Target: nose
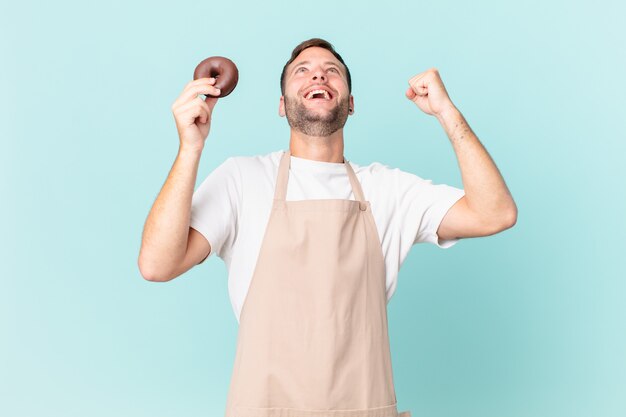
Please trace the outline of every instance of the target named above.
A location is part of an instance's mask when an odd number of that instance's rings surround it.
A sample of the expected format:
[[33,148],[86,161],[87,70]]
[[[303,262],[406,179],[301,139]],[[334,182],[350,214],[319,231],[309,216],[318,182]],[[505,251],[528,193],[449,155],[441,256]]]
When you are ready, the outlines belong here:
[[322,69],[320,68],[315,69],[317,70],[312,71],[312,79],[315,81],[326,81],[326,77]]

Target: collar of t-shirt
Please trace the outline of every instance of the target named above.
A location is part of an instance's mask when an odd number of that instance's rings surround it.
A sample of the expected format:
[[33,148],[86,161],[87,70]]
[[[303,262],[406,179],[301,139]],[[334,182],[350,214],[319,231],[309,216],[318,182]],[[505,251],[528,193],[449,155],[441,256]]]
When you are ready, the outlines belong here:
[[289,177],[286,200],[324,199],[335,198],[344,199],[354,199],[345,164],[341,163],[318,161],[291,156],[290,179]]
[[320,161],[302,158],[291,156],[291,168],[295,170],[302,171],[307,171],[313,173],[327,173],[331,174],[336,173],[342,173],[347,175],[346,168],[343,162],[341,163],[330,162]]

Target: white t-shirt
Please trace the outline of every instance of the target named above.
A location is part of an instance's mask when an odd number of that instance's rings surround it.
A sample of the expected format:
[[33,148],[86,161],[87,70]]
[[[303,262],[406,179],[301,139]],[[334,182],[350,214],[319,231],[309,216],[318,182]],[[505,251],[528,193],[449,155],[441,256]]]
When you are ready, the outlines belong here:
[[[214,252],[224,261],[228,270],[228,288],[232,307],[238,322],[255,267],[272,207],[279,164],[283,149],[265,155],[229,157],[207,177],[193,194],[191,212],[190,226],[202,234],[211,246],[210,257]],[[434,184],[413,174],[375,162],[367,166],[359,166],[349,161],[361,185],[365,199],[370,202],[386,265],[386,290],[388,302],[395,291],[399,269],[414,243],[428,242],[446,249],[457,243],[458,239],[440,240],[436,233],[442,219],[452,205],[464,195],[464,190],[444,184]],[[321,162],[292,156],[286,200],[331,199],[355,199],[344,163]]]

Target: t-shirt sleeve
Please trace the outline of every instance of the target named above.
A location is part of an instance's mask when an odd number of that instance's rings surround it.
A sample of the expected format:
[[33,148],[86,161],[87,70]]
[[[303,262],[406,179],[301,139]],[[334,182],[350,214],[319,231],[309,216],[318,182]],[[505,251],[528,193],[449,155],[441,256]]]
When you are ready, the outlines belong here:
[[210,253],[201,263],[214,253],[223,259],[230,254],[237,235],[238,226],[237,222],[241,199],[241,179],[239,170],[234,158],[230,157],[209,174],[193,194],[191,207],[190,226],[202,234],[207,240],[211,247]]
[[419,243],[430,243],[445,249],[451,247],[461,239],[456,238],[445,240],[438,238],[437,231],[443,218],[451,207],[465,194],[463,189],[444,184],[433,184],[431,180],[423,179],[414,174],[394,169],[396,176],[398,217],[400,225],[400,234],[402,241],[402,246],[407,247]]

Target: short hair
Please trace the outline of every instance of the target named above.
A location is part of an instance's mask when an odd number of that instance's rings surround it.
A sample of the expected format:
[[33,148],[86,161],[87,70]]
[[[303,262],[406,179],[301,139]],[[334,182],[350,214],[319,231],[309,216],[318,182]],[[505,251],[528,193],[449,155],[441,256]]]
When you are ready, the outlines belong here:
[[349,92],[351,92],[351,77],[349,69],[340,55],[334,48],[332,44],[325,40],[320,38],[313,38],[302,42],[294,48],[291,54],[291,57],[284,66],[281,74],[280,81],[281,95],[284,95],[284,86],[285,72],[287,68],[303,50],[312,47],[320,47],[328,50],[342,63],[346,70]]

